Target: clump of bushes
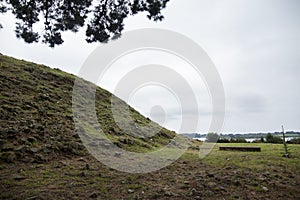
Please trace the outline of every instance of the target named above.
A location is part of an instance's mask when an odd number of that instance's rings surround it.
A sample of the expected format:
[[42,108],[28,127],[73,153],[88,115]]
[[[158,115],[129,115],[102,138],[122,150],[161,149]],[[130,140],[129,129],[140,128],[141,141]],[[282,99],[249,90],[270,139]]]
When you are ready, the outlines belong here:
[[220,143],[230,143],[230,140],[226,138],[219,138],[217,142]]
[[269,143],[273,143],[278,144],[279,143],[283,143],[283,139],[277,136],[275,136],[270,133],[268,133],[266,137],[266,142]]
[[288,141],[287,142],[287,143],[292,144],[300,144],[300,138],[294,138]]
[[231,138],[230,141],[232,143],[247,143],[246,139],[244,138]]
[[246,139],[244,138],[229,138],[231,139],[223,138],[219,138],[217,142],[220,143],[247,143]]
[[216,133],[208,133],[206,138],[206,142],[217,142],[219,138],[219,135]]

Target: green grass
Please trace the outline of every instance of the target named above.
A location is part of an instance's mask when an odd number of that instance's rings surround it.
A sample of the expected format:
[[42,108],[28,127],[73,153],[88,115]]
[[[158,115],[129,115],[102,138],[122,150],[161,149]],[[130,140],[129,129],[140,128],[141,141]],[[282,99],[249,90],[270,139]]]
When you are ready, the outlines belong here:
[[[54,159],[58,155],[63,156],[76,153],[76,148],[74,151],[68,148],[63,148],[68,150],[63,153],[55,144],[61,144],[60,147],[68,146],[71,141],[81,142],[75,130],[75,125],[73,119],[72,99],[74,82],[76,77],[60,70],[54,69],[41,65],[12,58],[4,55],[0,55],[0,102],[1,106],[0,111],[0,125],[3,133],[0,138],[17,147],[22,144],[21,138],[26,140],[30,137],[36,138],[39,145],[47,144],[52,145],[50,148],[55,150],[45,155],[49,159]],[[150,120],[143,116],[120,99],[116,98],[115,102],[117,106],[119,117],[126,130],[119,128],[115,121],[111,107],[111,99],[113,95],[107,91],[88,82],[81,79],[81,81],[87,88],[96,88],[95,99],[96,120],[98,123],[91,124],[88,118],[83,126],[86,132],[93,137],[100,137],[99,128],[103,130],[105,134],[111,141],[116,143],[123,148],[130,151],[139,152],[153,151],[169,142],[171,138],[175,136],[174,132],[164,129],[157,124],[149,125]],[[159,130],[156,136],[147,139],[139,138],[132,136],[133,130],[138,134],[143,134],[142,131],[136,128],[135,123],[142,127],[147,127],[144,133],[155,129]],[[120,108],[129,108],[130,117],[125,116]],[[83,102],[89,102],[85,97],[85,89],[79,96]],[[13,138],[5,132],[11,132],[15,131]],[[26,156],[26,152],[21,155],[20,161]],[[132,141],[129,145],[123,142],[128,140]],[[127,140],[119,140],[123,138]]]
[[[33,163],[29,165],[25,163],[11,164],[2,166],[3,178],[0,183],[4,185],[8,190],[0,194],[1,198],[28,198],[32,196],[44,195],[44,197],[54,197],[58,198],[61,196],[73,198],[86,199],[95,191],[101,199],[136,199],[137,195],[146,199],[164,199],[168,198],[177,199],[194,199],[190,189],[195,188],[204,199],[237,199],[241,196],[250,196],[250,199],[262,199],[266,198],[275,199],[279,199],[283,196],[287,199],[297,199],[298,190],[300,158],[299,157],[300,145],[290,145],[293,158],[286,158],[282,157],[282,145],[274,144],[238,144],[224,144],[224,146],[260,146],[263,152],[242,152],[218,151],[218,143],[210,154],[203,159],[199,159],[199,151],[194,148],[190,148],[182,157],[172,164],[157,171],[145,174],[135,174],[125,173],[110,169],[99,162],[86,156],[83,158],[87,161],[82,161],[77,158],[69,159],[67,165],[63,165],[59,162],[51,162],[43,164],[37,164]],[[170,191],[179,195],[178,197],[165,197],[165,188]],[[15,174],[23,175],[27,179],[20,181],[16,181],[12,179]],[[90,169],[84,169],[85,163],[90,163]],[[17,197],[15,191],[20,191],[21,195]],[[195,146],[202,144],[198,141],[192,145]],[[134,193],[129,193],[127,189],[133,189]],[[268,188],[269,192],[264,191],[264,187]],[[24,169],[21,173],[17,169]],[[184,183],[188,180],[188,184]]]
[[[287,166],[293,170],[300,170],[300,145],[296,145],[288,144],[288,147],[292,158],[283,157],[284,149],[282,144],[252,143],[225,143],[223,144],[217,143],[211,153],[203,159],[203,162],[211,165],[222,166],[226,166],[229,164],[233,166],[246,169],[249,168],[258,169],[262,169],[267,166],[271,167],[272,166],[277,167],[282,165]],[[250,152],[228,151],[221,151],[217,148],[220,146],[256,146],[261,147],[261,152]]]

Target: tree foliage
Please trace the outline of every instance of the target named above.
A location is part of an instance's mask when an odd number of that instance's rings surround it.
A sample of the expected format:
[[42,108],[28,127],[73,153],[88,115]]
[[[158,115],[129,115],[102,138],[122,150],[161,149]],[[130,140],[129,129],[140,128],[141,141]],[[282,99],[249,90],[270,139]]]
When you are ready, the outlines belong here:
[[[82,26],[86,25],[86,41],[90,43],[93,42],[106,42],[110,39],[118,38],[124,28],[124,19],[130,15],[134,15],[140,12],[148,12],[147,17],[151,20],[160,21],[164,18],[160,11],[165,8],[167,3],[170,0],[0,0],[0,13],[5,13],[10,9],[18,20],[16,24],[16,36],[28,43],[38,42],[41,36],[42,38],[42,42],[47,44],[51,47],[62,44],[64,42],[62,38],[61,33],[69,30],[76,33]],[[34,29],[34,25],[41,21],[45,24],[43,30],[39,32]]]
[[230,141],[230,143],[247,143],[246,139],[244,138],[231,138]]
[[282,143],[283,141],[280,137],[276,136],[274,136],[270,133],[268,133],[266,137],[266,142],[269,143]]
[[216,133],[208,133],[206,137],[206,141],[209,142],[217,142],[218,141],[219,135]]
[[291,140],[287,141],[287,143],[292,144],[300,144],[300,138],[292,138]]

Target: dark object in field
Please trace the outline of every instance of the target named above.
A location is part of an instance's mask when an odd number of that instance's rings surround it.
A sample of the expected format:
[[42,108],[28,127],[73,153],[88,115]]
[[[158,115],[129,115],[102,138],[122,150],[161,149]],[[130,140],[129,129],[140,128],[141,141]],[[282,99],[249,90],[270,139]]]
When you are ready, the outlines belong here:
[[248,147],[250,146],[244,147],[229,147],[225,146],[227,147],[219,147],[219,150],[223,150],[234,151],[249,151],[260,152],[261,150],[261,148],[259,147]]

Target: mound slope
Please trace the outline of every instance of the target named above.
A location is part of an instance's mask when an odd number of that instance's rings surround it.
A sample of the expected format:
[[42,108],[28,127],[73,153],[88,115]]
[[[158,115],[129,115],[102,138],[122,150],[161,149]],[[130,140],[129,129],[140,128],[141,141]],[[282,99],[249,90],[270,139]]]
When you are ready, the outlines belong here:
[[[83,156],[88,154],[79,137],[75,129],[72,108],[72,94],[75,76],[64,72],[58,69],[53,69],[46,66],[12,58],[4,55],[0,55],[0,147],[0,160],[3,162],[46,162],[61,157]],[[153,129],[159,127],[160,131],[154,136],[146,139],[131,136],[130,131],[133,126],[128,128],[126,133],[116,124],[111,111],[111,100],[112,94],[104,89],[97,87],[95,97],[95,104],[98,121],[102,129],[108,138],[116,145],[127,150],[138,152],[143,152],[156,149],[168,143],[175,135],[175,133],[159,126],[158,124],[152,123]],[[142,127],[147,125],[150,130],[149,124],[151,120],[143,116],[134,109],[121,100],[117,99],[118,104],[129,107],[130,114],[135,123]],[[120,113],[118,117],[126,123],[127,118]]]

